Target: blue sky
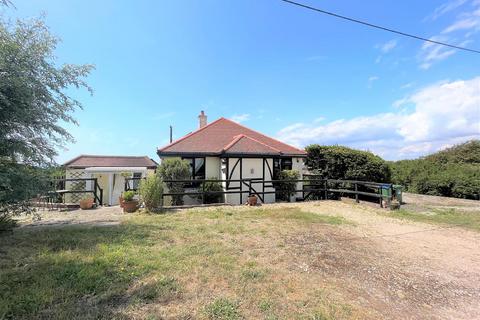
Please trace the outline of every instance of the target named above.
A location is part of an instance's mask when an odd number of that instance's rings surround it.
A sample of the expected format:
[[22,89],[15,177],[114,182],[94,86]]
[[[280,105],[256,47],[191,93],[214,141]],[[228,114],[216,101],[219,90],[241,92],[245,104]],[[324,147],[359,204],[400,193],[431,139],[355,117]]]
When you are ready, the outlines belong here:
[[[96,69],[87,80],[94,90],[93,97],[83,91],[71,91],[85,106],[75,114],[81,126],[68,126],[77,142],[60,151],[57,161],[62,162],[79,154],[148,155],[157,160],[156,148],[168,143],[169,125],[174,126],[174,137],[179,137],[197,128],[197,114],[204,109],[211,121],[222,116],[235,119],[245,125],[298,146],[314,143],[341,144],[372,151],[387,159],[411,158],[480,136],[480,55],[444,48],[328,17],[275,0],[205,1],[113,1],[15,0],[16,9],[2,9],[7,16],[24,18],[39,17],[43,12],[52,32],[63,40],[57,48],[58,63],[95,63]],[[463,46],[480,49],[480,0],[422,1],[361,1],[305,0],[304,3],[360,19]]]

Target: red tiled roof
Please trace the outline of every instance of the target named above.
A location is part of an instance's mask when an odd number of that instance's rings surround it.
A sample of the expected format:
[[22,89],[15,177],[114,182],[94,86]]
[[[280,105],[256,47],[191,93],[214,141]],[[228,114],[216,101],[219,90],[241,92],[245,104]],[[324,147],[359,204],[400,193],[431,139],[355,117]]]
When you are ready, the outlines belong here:
[[159,156],[190,154],[218,155],[225,154],[276,155],[303,156],[307,155],[305,151],[294,147],[267,136],[225,118],[221,118],[185,136],[158,150]]
[[158,164],[147,156],[112,156],[90,155],[81,155],[73,159],[64,163],[64,166],[72,168],[100,167],[139,167],[156,168]]

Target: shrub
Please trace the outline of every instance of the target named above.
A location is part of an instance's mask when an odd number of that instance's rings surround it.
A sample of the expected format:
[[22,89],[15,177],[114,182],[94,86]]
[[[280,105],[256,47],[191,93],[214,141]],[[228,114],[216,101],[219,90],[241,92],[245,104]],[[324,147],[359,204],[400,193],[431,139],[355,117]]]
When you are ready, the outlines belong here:
[[296,186],[296,182],[291,180],[298,180],[300,175],[297,170],[282,170],[279,174],[277,179],[282,181],[275,183],[276,196],[281,200],[290,201],[290,197],[295,194]]
[[473,199],[480,199],[480,141],[473,140],[415,160],[403,160],[390,163],[392,171],[392,179],[393,183],[405,186],[405,191],[430,195],[445,196]]
[[163,181],[159,176],[155,174],[156,175],[150,175],[141,181],[139,187],[139,194],[144,204],[146,209],[150,211],[154,211],[162,206],[163,194]]
[[124,201],[127,202],[128,202],[132,201],[135,195],[135,192],[131,190],[129,191],[125,191],[122,196]]
[[391,171],[386,161],[370,152],[362,151],[340,146],[322,146],[315,144],[306,147],[307,154],[306,165],[309,170],[318,174],[323,178],[333,179],[352,180],[379,182],[389,182],[391,178]]
[[[207,192],[216,192],[223,191],[223,188],[221,184],[222,183],[216,182],[207,181],[202,183],[200,187],[201,189],[199,190],[203,190]],[[204,203],[208,204],[213,203],[219,203],[223,202],[223,194],[205,194],[204,199]],[[199,200],[201,200],[203,195],[199,195]],[[208,178],[212,180],[216,178]]]
[[[158,169],[158,175],[164,180],[186,180],[191,178],[191,170],[189,162],[176,158],[165,159],[162,162]],[[165,182],[169,192],[176,193],[184,193],[184,183],[180,182]],[[183,195],[173,195],[172,198],[172,205],[183,205]]]

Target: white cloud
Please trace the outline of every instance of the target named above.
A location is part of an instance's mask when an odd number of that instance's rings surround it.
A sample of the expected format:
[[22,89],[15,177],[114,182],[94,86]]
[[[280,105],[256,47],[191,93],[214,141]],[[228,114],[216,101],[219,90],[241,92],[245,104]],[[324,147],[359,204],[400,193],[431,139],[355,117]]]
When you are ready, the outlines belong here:
[[480,25],[480,19],[477,17],[472,15],[471,17],[455,21],[454,23],[450,25],[441,32],[445,34],[461,30],[469,30],[476,27]]
[[445,3],[436,8],[433,13],[425,18],[424,20],[435,20],[441,16],[461,6],[468,1],[466,0],[454,0]]
[[373,84],[373,82],[374,82],[380,79],[378,76],[371,76],[368,78],[368,82],[367,86],[368,88],[372,88]]
[[413,108],[409,111],[405,109],[368,116],[337,120],[321,125],[312,122],[308,123],[296,123],[280,130],[277,138],[300,147],[313,143],[326,144],[341,144],[365,150],[370,150],[388,159],[409,158],[415,157],[436,151],[445,146],[480,137],[480,76],[474,79],[463,81],[441,82],[425,88],[396,102],[398,107],[412,104]]
[[401,86],[400,88],[402,89],[406,89],[410,88],[415,84],[412,82],[408,82],[410,83],[407,83]]
[[[465,46],[471,42],[470,40],[466,42],[458,39],[465,39],[480,31],[480,1],[471,1],[472,9],[461,13],[446,27],[442,30],[440,34],[429,38],[432,40],[449,43],[459,46]],[[441,45],[426,42],[422,47],[419,54],[420,68],[425,70],[430,68],[435,63],[444,60],[453,55],[457,52],[457,50]],[[435,12],[443,14],[456,8],[466,2],[464,1],[453,1],[443,5],[435,10],[433,16],[435,16]]]
[[235,122],[239,123],[247,121],[250,119],[250,114],[234,114],[230,119]]
[[378,47],[382,53],[386,54],[387,53],[394,49],[397,45],[397,40],[393,39],[383,44],[378,46]]

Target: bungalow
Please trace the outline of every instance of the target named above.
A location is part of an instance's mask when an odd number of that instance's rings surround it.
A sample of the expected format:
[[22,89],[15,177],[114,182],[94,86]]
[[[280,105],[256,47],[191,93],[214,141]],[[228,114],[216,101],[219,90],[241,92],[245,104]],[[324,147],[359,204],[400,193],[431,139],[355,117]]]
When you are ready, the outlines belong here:
[[[158,164],[147,156],[111,156],[89,155],[81,155],[63,164],[65,171],[65,178],[70,179],[97,178],[98,184],[103,191],[103,205],[117,205],[121,194],[124,190],[125,178],[127,176],[139,178],[144,177],[148,174],[154,173]],[[69,190],[93,190],[92,181],[88,180],[78,180],[76,181],[66,181],[65,189]],[[65,202],[70,203],[77,203],[84,194],[78,193],[65,194]],[[138,183],[137,179],[134,183]]]
[[[157,153],[162,160],[171,157],[179,157],[190,162],[192,179],[202,179],[211,178],[224,180],[259,179],[266,181],[274,180],[282,170],[297,170],[302,175],[306,152],[260,133],[223,117],[207,125],[207,117],[202,110],[199,119],[199,128],[195,131],[186,135],[164,147],[158,149]],[[230,193],[225,195],[225,202],[232,204],[245,203],[249,193]],[[244,191],[248,190],[249,186],[238,181],[223,182],[223,187],[225,191],[235,190]],[[252,184],[252,188],[259,192],[271,192],[275,190],[271,183],[265,184],[259,181]],[[275,193],[260,195],[261,200],[265,203],[275,202]],[[300,183],[297,189],[301,188]]]

